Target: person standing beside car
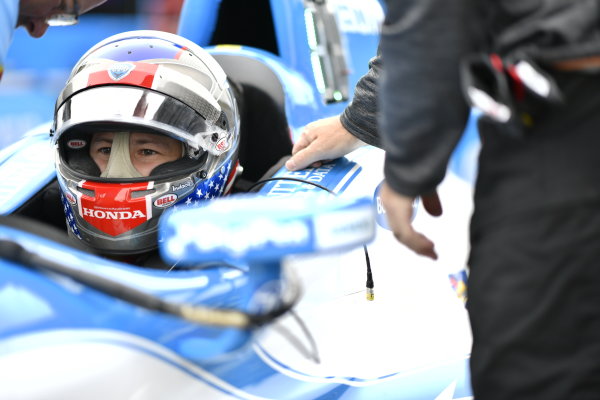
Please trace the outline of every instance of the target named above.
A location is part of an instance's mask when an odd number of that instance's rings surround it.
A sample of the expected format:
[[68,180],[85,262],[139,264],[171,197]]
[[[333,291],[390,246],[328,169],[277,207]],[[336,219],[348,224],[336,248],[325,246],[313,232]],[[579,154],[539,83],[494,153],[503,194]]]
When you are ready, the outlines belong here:
[[597,261],[600,257],[600,160],[596,150],[600,145],[600,98],[597,94],[600,87],[600,2],[596,0],[524,0],[476,1],[408,0],[389,1],[380,46],[384,66],[379,88],[380,125],[371,129],[379,132],[386,152],[385,183],[381,194],[392,229],[399,240],[420,255],[437,258],[433,242],[412,228],[410,221],[412,202],[417,195],[432,199],[434,213],[441,212],[435,191],[446,172],[448,160],[466,125],[470,104],[485,111],[479,122],[482,145],[475,194],[475,209],[471,223],[471,244],[468,307],[473,333],[471,376],[475,399],[600,399],[600,269]]
[[76,24],[80,15],[104,3],[107,0],[3,0],[0,4],[0,80],[4,69],[4,62],[10,45],[12,40],[13,32],[20,26],[24,26],[32,37],[37,38],[43,36],[49,26],[63,26]]
[[471,226],[470,273],[468,283],[468,307],[473,333],[471,376],[475,399],[599,399],[600,393],[600,231],[600,159],[598,155],[600,123],[600,24],[600,0],[525,0],[477,1],[408,0],[389,2],[381,40],[381,52],[384,66],[380,86],[380,131],[386,152],[385,169],[386,186],[380,192],[396,238],[418,253],[436,258],[433,242],[411,227],[410,215],[413,198],[434,193],[445,173],[450,155],[463,132],[469,109],[464,94],[472,105],[480,106],[485,113],[479,124],[482,145]]

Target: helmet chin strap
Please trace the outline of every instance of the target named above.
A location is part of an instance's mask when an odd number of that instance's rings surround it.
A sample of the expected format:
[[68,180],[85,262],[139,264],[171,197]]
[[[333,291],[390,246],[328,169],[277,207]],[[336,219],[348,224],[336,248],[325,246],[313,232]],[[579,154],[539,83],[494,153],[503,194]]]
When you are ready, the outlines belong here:
[[138,178],[144,176],[132,165],[129,149],[129,132],[118,132],[114,134],[109,160],[106,169],[101,173],[100,177],[105,178]]

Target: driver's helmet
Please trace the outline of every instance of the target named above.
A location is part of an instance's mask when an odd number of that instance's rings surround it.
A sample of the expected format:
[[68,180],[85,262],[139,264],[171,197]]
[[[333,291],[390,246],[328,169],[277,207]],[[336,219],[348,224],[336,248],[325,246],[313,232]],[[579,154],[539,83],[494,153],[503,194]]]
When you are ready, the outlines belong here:
[[70,234],[100,253],[117,255],[142,253],[157,248],[157,223],[162,212],[169,207],[189,207],[228,192],[238,171],[237,152],[239,140],[239,118],[234,94],[222,69],[211,55],[194,43],[174,34],[154,31],[132,31],[112,36],[95,45],[76,64],[56,103],[53,131],[58,179]]

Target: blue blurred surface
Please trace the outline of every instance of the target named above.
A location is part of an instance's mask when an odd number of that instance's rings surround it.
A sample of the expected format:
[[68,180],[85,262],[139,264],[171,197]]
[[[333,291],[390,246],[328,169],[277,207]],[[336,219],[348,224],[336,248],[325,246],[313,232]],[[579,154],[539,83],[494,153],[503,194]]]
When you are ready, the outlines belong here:
[[26,131],[52,119],[54,103],[74,64],[92,45],[113,34],[129,30],[150,28],[149,19],[143,15],[120,15],[101,14],[82,16],[79,25],[61,28],[50,28],[42,38],[38,39],[31,38],[24,28],[17,29],[7,56],[4,75],[0,84],[0,148],[3,148],[19,139]]

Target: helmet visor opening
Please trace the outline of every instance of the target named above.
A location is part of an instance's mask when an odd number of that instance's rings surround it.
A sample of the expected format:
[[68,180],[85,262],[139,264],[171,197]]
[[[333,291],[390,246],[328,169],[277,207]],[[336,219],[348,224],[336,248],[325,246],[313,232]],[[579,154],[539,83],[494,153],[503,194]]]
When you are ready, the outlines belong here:
[[110,124],[86,124],[64,133],[58,142],[59,153],[63,164],[69,168],[73,174],[83,179],[106,180],[117,182],[132,182],[148,180],[149,175],[156,179],[160,179],[162,175],[178,174],[186,170],[199,168],[206,160],[206,155],[190,149],[185,143],[170,136],[155,132],[148,128]]

